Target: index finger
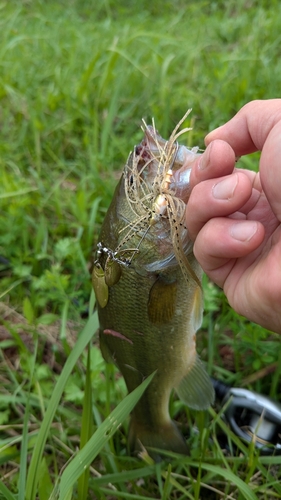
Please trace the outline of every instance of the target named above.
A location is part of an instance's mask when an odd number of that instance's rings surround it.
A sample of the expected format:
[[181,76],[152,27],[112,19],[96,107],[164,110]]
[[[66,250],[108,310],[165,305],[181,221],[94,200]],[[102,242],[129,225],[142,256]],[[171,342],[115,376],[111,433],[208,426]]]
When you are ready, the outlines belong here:
[[262,150],[270,132],[277,123],[281,121],[281,99],[271,99],[269,100],[258,100],[252,101],[243,106],[234,117],[225,124],[209,133],[205,138],[205,143],[207,147],[213,140],[220,139],[226,141],[234,150],[236,156],[240,156],[251,153],[258,150]]
[[280,197],[281,181],[281,170],[280,166],[281,146],[281,98],[261,101],[253,101],[245,105],[229,122],[208,134],[204,140],[207,145],[213,141],[218,139],[226,141],[233,149],[236,155],[239,156],[253,152],[258,150],[262,151],[260,161],[260,176],[262,187],[270,204],[273,211],[281,222],[281,201]]

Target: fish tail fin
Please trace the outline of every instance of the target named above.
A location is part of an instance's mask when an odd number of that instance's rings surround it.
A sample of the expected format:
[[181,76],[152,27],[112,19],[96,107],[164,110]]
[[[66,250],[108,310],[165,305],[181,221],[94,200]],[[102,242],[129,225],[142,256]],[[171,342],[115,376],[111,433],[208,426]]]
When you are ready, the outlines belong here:
[[214,389],[210,378],[206,371],[202,362],[198,356],[196,356],[195,361],[184,377],[182,379],[176,389],[178,395],[185,404],[191,408],[198,410],[205,410],[214,402],[215,396]]
[[152,427],[144,424],[137,420],[133,413],[131,418],[129,430],[128,441],[129,451],[132,453],[142,452],[143,448],[147,449],[149,455],[157,461],[160,459],[160,455],[149,449],[152,448],[157,448],[160,450],[165,450],[180,454],[187,455],[189,454],[189,449],[183,436],[175,423],[171,420],[163,425],[155,426]]

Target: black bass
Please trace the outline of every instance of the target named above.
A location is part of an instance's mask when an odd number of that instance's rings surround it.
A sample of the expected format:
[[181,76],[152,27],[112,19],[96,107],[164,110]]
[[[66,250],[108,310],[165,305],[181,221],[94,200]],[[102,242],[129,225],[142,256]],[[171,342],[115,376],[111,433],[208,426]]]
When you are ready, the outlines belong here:
[[132,413],[128,440],[131,451],[154,447],[184,454],[189,450],[182,435],[169,415],[169,398],[174,388],[181,399],[190,407],[196,409],[207,409],[214,399],[214,391],[210,380],[196,352],[196,331],[201,326],[203,312],[201,278],[201,270],[192,252],[192,246],[184,221],[185,209],[189,194],[189,170],[197,155],[196,147],[191,150],[178,144],[177,138],[188,129],[178,132],[180,126],[186,117],[187,113],[167,141],[160,136],[154,126],[144,126],[144,138],[129,156],[119,183],[101,229],[93,271],[93,285],[97,299],[100,328],[100,342],[102,353],[106,361],[115,363],[123,375],[129,392],[138,386],[148,375],[157,370],[156,375]]

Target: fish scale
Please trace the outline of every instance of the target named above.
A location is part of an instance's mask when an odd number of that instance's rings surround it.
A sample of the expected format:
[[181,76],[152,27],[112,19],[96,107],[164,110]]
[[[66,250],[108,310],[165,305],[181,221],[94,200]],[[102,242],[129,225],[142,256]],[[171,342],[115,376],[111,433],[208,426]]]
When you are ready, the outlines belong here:
[[201,283],[202,271],[193,254],[191,242],[184,224],[184,212],[185,204],[179,196],[188,191],[188,181],[185,190],[182,181],[179,189],[174,178],[184,179],[180,172],[191,166],[198,153],[177,144],[173,147],[173,137],[179,134],[176,127],[169,141],[164,141],[153,126],[146,127],[144,139],[130,155],[101,228],[98,250],[93,272],[93,284],[97,300],[100,328],[100,347],[106,361],[115,363],[123,375],[129,392],[133,390],[149,375],[156,370],[156,375],[132,412],[128,440],[130,451],[153,447],[185,454],[189,452],[185,441],[169,414],[169,400],[173,388],[186,404],[195,409],[205,409],[213,402],[214,394],[212,384],[196,352],[196,330],[201,326],[203,306]]

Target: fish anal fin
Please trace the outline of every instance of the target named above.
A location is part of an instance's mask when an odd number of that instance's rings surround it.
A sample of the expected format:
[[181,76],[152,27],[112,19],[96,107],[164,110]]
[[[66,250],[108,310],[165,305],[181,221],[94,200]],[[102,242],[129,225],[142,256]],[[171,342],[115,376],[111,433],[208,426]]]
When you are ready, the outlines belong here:
[[206,410],[214,401],[215,395],[213,386],[209,376],[206,371],[204,366],[198,356],[196,356],[195,361],[181,381],[176,389],[179,397],[188,407],[198,410]]
[[175,313],[176,301],[177,282],[168,283],[164,281],[160,276],[156,281],[153,285],[150,291],[148,303],[148,315],[151,322],[158,324],[163,324],[171,321]]

